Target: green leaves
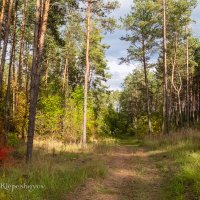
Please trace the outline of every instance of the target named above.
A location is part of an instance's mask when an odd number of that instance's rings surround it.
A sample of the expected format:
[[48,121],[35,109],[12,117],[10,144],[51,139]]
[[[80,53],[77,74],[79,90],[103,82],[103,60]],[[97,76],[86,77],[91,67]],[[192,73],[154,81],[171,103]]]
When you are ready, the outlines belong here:
[[159,22],[157,17],[158,11],[158,5],[155,1],[151,0],[145,1],[140,1],[136,0],[133,7],[132,8],[131,12],[123,19],[121,19],[125,29],[129,32],[128,33],[127,35],[121,38],[123,40],[130,42],[130,47],[128,49],[128,54],[126,59],[124,59],[125,62],[140,61],[142,61],[144,48],[145,48],[146,59],[148,60],[150,55],[152,55],[153,51],[156,46],[156,40],[158,37],[158,28]]

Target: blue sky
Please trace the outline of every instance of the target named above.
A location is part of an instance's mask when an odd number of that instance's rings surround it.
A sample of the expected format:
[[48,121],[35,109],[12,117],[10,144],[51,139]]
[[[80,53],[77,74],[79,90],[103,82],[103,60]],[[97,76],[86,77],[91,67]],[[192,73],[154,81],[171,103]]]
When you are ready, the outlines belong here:
[[[122,85],[124,78],[136,67],[133,65],[129,65],[125,64],[119,65],[119,58],[125,56],[126,54],[126,50],[128,47],[128,43],[120,40],[121,36],[125,35],[125,31],[121,30],[115,30],[115,32],[114,33],[105,35],[105,38],[103,42],[109,45],[110,47],[107,51],[106,55],[108,63],[109,71],[109,72],[112,76],[112,77],[107,83],[111,90],[114,90],[121,89],[121,83]],[[133,0],[119,0],[120,4],[121,4],[120,8],[114,11],[113,15],[117,18],[123,17],[124,15],[128,14],[131,8],[131,3],[132,5]],[[192,18],[197,22],[192,24],[192,29],[195,37],[200,37],[200,0],[198,0],[198,5],[193,12]]]

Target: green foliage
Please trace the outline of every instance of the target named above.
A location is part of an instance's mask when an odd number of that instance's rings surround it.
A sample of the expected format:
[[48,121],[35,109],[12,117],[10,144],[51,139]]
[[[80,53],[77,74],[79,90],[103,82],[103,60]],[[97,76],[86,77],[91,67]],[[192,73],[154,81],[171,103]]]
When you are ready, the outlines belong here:
[[150,58],[150,57],[154,51],[157,44],[156,40],[158,37],[159,26],[158,25],[159,23],[158,18],[159,8],[159,4],[156,2],[158,1],[150,0],[143,1],[139,0],[135,0],[130,13],[123,19],[122,20],[124,26],[128,33],[125,37],[122,37],[122,40],[126,41],[130,43],[130,46],[127,51],[127,56],[126,58],[122,58],[122,61],[126,62],[130,62],[137,61],[144,63],[144,58],[147,65]]
[[106,134],[114,136],[118,136],[122,134],[126,134],[127,133],[126,124],[127,123],[122,113],[116,111],[116,109],[114,109],[112,105],[109,105],[107,114],[105,115],[104,119],[105,127],[103,129]]
[[14,133],[9,133],[8,136],[8,145],[12,147],[18,147],[20,143],[19,139],[18,139],[16,134]]
[[160,113],[154,113],[152,116],[152,124],[153,134],[160,134],[162,130],[161,131],[162,123],[162,115],[161,117]]
[[[46,135],[54,137],[54,138],[63,139],[65,142],[76,143],[80,142],[82,134],[83,107],[83,87],[80,86],[75,88],[65,100],[63,99],[64,97],[56,94],[54,95],[48,95],[44,94],[40,99],[37,115],[36,128],[38,135]],[[88,95],[88,110],[87,114],[88,122],[87,120],[88,139],[96,137],[102,133],[104,125],[104,116],[107,108],[101,106],[104,101],[105,97],[102,98],[101,101],[96,99],[95,95],[100,95],[99,92],[95,94],[91,92]]]
[[64,121],[65,126],[64,127],[63,136],[66,141],[75,142],[76,142],[80,141],[82,132],[82,128],[83,110],[83,88],[81,87],[77,87],[73,93],[72,92],[71,97],[66,100],[67,102],[66,101],[67,108],[66,106]]
[[47,97],[42,97],[40,100],[39,111],[38,109],[36,124],[36,129],[39,134],[53,134],[57,133],[58,134],[61,130],[60,124],[62,115],[63,114],[63,110],[61,106],[61,97],[57,95],[50,95]]
[[[146,94],[146,90],[144,80],[144,72],[140,69],[135,69],[132,73],[127,76],[124,82],[123,86],[123,90],[119,98],[119,103],[121,107],[120,110],[122,117],[127,121],[126,128],[126,132],[137,134],[139,136],[144,136],[148,131],[148,123],[146,111]],[[158,103],[162,98],[162,93],[159,88],[160,84],[156,78],[156,74],[149,72],[149,93],[151,101],[150,105],[152,110],[151,113],[151,118],[153,133],[154,134],[160,133],[162,125],[162,117],[160,113],[160,108],[155,106],[160,104]]]
[[20,93],[19,95],[18,93],[18,104],[15,108],[14,116],[13,121],[14,131],[18,133],[19,134],[21,134],[23,124],[24,120],[25,111],[26,103],[25,95],[24,93]]

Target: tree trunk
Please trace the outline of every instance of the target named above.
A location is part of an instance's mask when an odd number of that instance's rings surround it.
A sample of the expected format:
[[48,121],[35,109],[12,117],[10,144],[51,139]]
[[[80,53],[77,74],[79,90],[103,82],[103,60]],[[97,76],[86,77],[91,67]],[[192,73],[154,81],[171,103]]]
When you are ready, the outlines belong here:
[[166,0],[163,0],[163,67],[164,65],[163,74],[163,133],[168,134],[169,132],[169,117],[168,112],[169,114],[168,107],[168,77],[167,60],[167,51],[166,34]]
[[22,129],[22,133],[21,131],[22,137],[22,139],[25,143],[25,136],[26,122],[28,114],[28,110],[29,94],[28,95],[29,87],[29,47],[27,44],[26,60],[26,80],[25,93],[26,97],[25,110],[23,122]]
[[84,148],[86,146],[86,142],[87,122],[87,102],[88,90],[88,86],[90,70],[89,56],[90,44],[90,25],[91,9],[91,0],[88,0],[87,18],[87,38],[86,55],[86,68],[85,75],[84,92],[84,104],[83,121],[83,127],[82,144]]
[[14,51],[13,60],[15,61],[13,61],[12,76],[12,120],[14,120],[15,113],[16,107],[16,83],[17,85],[16,80],[16,62],[15,64],[16,60],[16,51]]
[[[175,68],[177,64],[177,53],[178,41],[178,37],[176,33],[175,40],[175,44],[174,59],[172,61],[172,71],[171,82],[176,92],[177,92],[178,103],[179,123],[181,128],[182,124],[182,113],[181,102],[180,93],[182,89],[182,79],[180,73],[178,72],[180,83],[180,86],[178,87],[177,88],[174,82],[174,78]],[[178,71],[178,69],[176,70]]]
[[47,58],[46,66],[47,64],[46,68],[45,79],[45,89],[47,92],[48,84],[49,70],[49,62]]
[[27,150],[26,161],[28,162],[32,159],[33,143],[35,126],[36,110],[38,96],[39,90],[40,77],[41,71],[42,59],[44,47],[45,37],[47,25],[48,15],[50,3],[50,0],[45,0],[43,9],[41,11],[41,2],[43,1],[37,0],[36,3],[36,18],[35,25],[34,42],[33,59],[32,64],[31,75],[30,96],[29,120],[28,127],[28,133]]
[[199,101],[200,103],[200,89],[199,87],[200,85],[197,77],[197,124],[199,121],[199,116],[200,106]]
[[14,18],[14,24],[12,40],[12,44],[10,56],[9,70],[8,74],[8,78],[6,94],[5,104],[6,102],[5,109],[5,130],[5,141],[7,144],[8,138],[9,127],[10,119],[10,95],[11,87],[12,73],[13,57],[15,49],[16,39],[16,21],[17,15],[16,17],[17,10],[17,6],[18,2],[16,0],[15,7],[14,13],[15,11]]
[[24,41],[25,25],[26,16],[27,6],[28,0],[24,0],[23,3],[23,14],[21,24],[21,34],[20,45],[19,60],[18,75],[18,91],[19,93],[22,89],[22,75],[23,61],[23,57],[24,45]]
[[14,0],[10,0],[9,5],[8,16],[6,25],[5,30],[4,42],[4,46],[3,48],[1,61],[0,68],[0,99],[2,96],[2,89],[3,79],[4,69],[6,58],[7,46],[8,42],[9,32],[11,20],[12,14],[13,4]]
[[182,126],[182,115],[181,102],[180,94],[179,90],[177,94],[178,100],[179,114],[179,122],[181,128]]
[[68,51],[66,51],[65,66],[64,65],[63,78],[63,82],[62,89],[64,94],[63,105],[64,113],[62,119],[62,129],[63,135],[66,129],[65,121],[66,117],[66,112],[67,102],[67,98],[69,94],[68,88],[69,80],[69,64]]
[[3,24],[4,17],[6,2],[6,0],[3,0],[2,5],[0,19],[0,51],[1,49],[1,44],[2,34],[2,30],[3,26],[2,28]]
[[149,89],[149,83],[147,71],[147,65],[145,53],[145,43],[143,38],[142,40],[143,56],[143,62],[144,72],[145,80],[146,92],[147,108],[148,125],[148,133],[150,134],[152,131],[151,117],[150,104]]
[[69,66],[68,50],[66,53],[65,63],[63,75],[63,87],[62,85],[63,89],[63,90],[65,93],[68,92],[68,86],[69,82],[68,84],[69,80],[69,70],[68,66],[69,68],[68,64]]
[[[189,123],[190,118],[190,107],[189,92],[189,44],[188,37],[187,35],[186,42],[186,71],[187,81],[186,85],[187,83],[186,90],[186,113],[187,125],[189,128],[190,122]],[[188,34],[188,28],[186,28],[186,34]]]
[[172,102],[173,94],[173,85],[171,80],[170,88],[169,101],[169,123],[171,123],[172,119],[172,107],[173,103],[172,105],[173,101]]

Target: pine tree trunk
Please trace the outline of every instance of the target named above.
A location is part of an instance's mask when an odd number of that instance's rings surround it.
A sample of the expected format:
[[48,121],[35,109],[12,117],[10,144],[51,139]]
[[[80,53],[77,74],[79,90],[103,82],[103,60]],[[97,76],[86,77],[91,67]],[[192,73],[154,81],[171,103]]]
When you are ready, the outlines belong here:
[[8,44],[9,32],[11,20],[12,15],[13,5],[14,0],[10,0],[9,5],[8,16],[6,24],[5,33],[4,40],[4,44],[3,48],[1,61],[0,68],[0,99],[2,96],[2,89],[4,69],[6,58],[7,46]]
[[23,3],[23,14],[21,24],[21,34],[20,45],[19,60],[18,75],[18,91],[19,93],[22,89],[22,75],[23,61],[23,57],[24,45],[24,41],[25,25],[26,16],[27,6],[28,0],[24,0]]
[[173,100],[172,102],[173,94],[173,85],[171,80],[170,84],[170,88],[169,101],[169,123],[171,123],[172,119],[171,121],[172,117],[172,110]]
[[[189,92],[189,44],[188,37],[187,35],[186,44],[186,74],[187,78],[185,79],[187,79],[186,94],[186,113],[187,125],[189,128],[190,122],[190,107]],[[186,28],[186,34],[188,34],[188,28]]]
[[2,34],[2,30],[3,26],[2,28],[3,24],[4,17],[6,2],[6,0],[3,0],[2,3],[1,13],[0,18],[0,51],[1,49],[1,44]]
[[35,91],[36,82],[36,78],[38,78],[37,61],[38,48],[38,44],[40,20],[40,12],[41,14],[40,5],[40,0],[37,0],[36,3],[36,13],[35,28],[34,35],[33,54],[32,64],[31,75],[30,96],[30,102],[29,115],[28,130],[27,143],[27,147],[26,162],[28,162],[30,161],[32,157],[33,145],[33,141],[35,125],[36,106],[37,103]]
[[12,76],[12,120],[14,120],[16,107],[16,83],[17,85],[16,80],[16,62],[15,64],[16,58],[16,51],[14,51],[13,60],[15,61],[13,61]]
[[49,62],[47,58],[46,66],[47,64],[46,68],[45,79],[45,89],[46,91],[48,87],[48,83],[49,71]]
[[5,139],[6,144],[8,140],[9,125],[10,121],[10,96],[11,86],[12,74],[13,58],[15,49],[16,39],[16,21],[17,15],[16,17],[17,10],[17,6],[18,2],[16,0],[15,7],[14,13],[15,11],[14,18],[14,27],[12,37],[12,44],[10,56],[10,61],[9,65],[8,78],[6,94],[5,104],[6,102],[5,109]]
[[27,150],[26,161],[28,162],[32,159],[33,143],[35,127],[36,111],[38,97],[39,89],[40,78],[42,62],[42,59],[44,48],[45,37],[47,25],[48,15],[50,3],[50,0],[45,0],[43,9],[42,10],[41,5],[42,1],[38,0],[36,2],[36,18],[35,25],[34,42],[34,46],[33,57],[31,73],[30,97],[30,99],[29,118],[28,129],[28,133]]
[[68,50],[66,53],[65,64],[63,74],[63,84],[62,89],[64,94],[63,105],[64,113],[62,119],[63,117],[62,122],[62,133],[64,133],[66,129],[66,122],[65,124],[66,115],[67,99],[67,98],[69,94],[68,88],[69,80],[69,65]]
[[178,97],[178,101],[179,113],[179,122],[181,128],[182,126],[182,114],[181,103],[180,92],[178,92],[177,97]]
[[69,80],[68,82],[69,78],[69,71],[68,66],[69,68],[68,64],[69,66],[68,55],[68,50],[66,53],[65,63],[63,75],[63,84],[62,88],[63,86],[63,91],[66,92],[68,92],[68,86],[69,82],[68,84]]
[[91,0],[88,0],[88,4],[87,17],[87,38],[86,55],[86,68],[85,75],[84,92],[84,103],[83,120],[83,127],[82,144],[84,148],[86,146],[86,142],[87,122],[87,105],[88,89],[89,78],[90,70],[89,56],[90,42],[90,25],[91,9]]
[[0,66],[0,108],[1,106],[0,110],[0,144],[4,144],[6,143],[5,132],[5,121],[4,116],[2,112],[2,105],[1,105],[3,100],[3,81],[4,68],[6,59],[7,46],[8,44],[9,30],[11,21],[11,17],[12,13],[13,5],[14,0],[10,0],[9,5],[7,20],[5,28],[4,37],[4,44],[2,54]]
[[[177,53],[178,41],[178,37],[176,33],[175,40],[175,45],[174,58],[172,62],[172,69],[171,82],[174,88],[177,93],[178,107],[178,119],[180,127],[182,126],[182,111],[181,102],[180,93],[182,89],[182,80],[181,76],[179,72],[178,73],[179,75],[180,85],[181,86],[177,87],[174,82],[174,78],[175,68],[177,64]],[[177,70],[178,71],[178,68]]]
[[152,131],[151,117],[150,104],[149,89],[149,83],[147,71],[147,66],[145,52],[145,46],[144,39],[142,39],[143,56],[143,61],[144,73],[145,79],[146,93],[147,105],[147,109],[148,125],[148,133],[150,134]]
[[200,86],[199,88],[200,85],[197,77],[197,124],[199,121],[199,116],[200,106],[199,101],[200,103]]
[[21,133],[22,135],[22,139],[25,143],[25,136],[26,122],[28,114],[28,108],[29,96],[28,91],[29,93],[29,48],[27,45],[26,60],[26,80],[25,93],[26,97],[25,110],[23,121],[22,129]]
[[167,60],[167,51],[166,34],[166,0],[163,0],[163,64],[164,68],[163,69],[163,133],[168,134],[169,132],[169,119],[168,102],[168,77]]

